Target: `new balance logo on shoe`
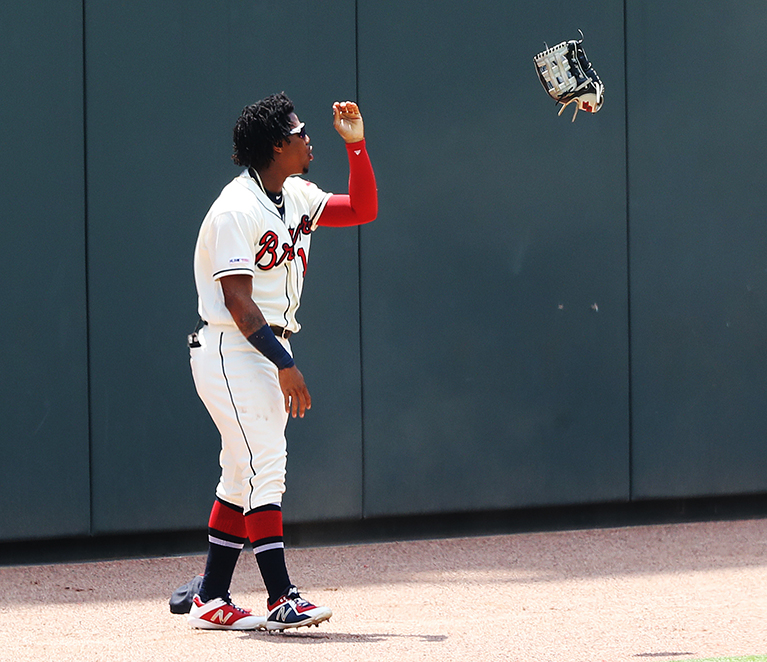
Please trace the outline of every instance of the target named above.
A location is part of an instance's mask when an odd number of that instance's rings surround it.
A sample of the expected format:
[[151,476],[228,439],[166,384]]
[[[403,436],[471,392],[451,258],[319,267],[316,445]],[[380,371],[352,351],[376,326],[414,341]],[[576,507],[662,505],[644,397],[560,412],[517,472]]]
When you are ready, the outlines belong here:
[[265,629],[266,621],[265,617],[252,615],[249,610],[241,609],[230,602],[221,598],[216,598],[207,602],[203,603],[199,595],[195,595],[192,602],[192,606],[187,618],[189,623],[195,628],[204,629],[245,630]]
[[219,609],[214,615],[210,617],[210,622],[214,623],[218,622],[224,625],[229,621],[233,614],[233,612],[225,613],[223,609]]
[[286,593],[273,604],[267,606],[269,611],[266,621],[266,630],[271,631],[277,631],[292,628],[315,625],[327,620],[332,616],[332,612],[329,608],[316,606],[302,598],[295,587],[290,587]]
[[273,616],[273,620],[280,622],[286,622],[290,616],[292,609],[290,605],[283,605]]

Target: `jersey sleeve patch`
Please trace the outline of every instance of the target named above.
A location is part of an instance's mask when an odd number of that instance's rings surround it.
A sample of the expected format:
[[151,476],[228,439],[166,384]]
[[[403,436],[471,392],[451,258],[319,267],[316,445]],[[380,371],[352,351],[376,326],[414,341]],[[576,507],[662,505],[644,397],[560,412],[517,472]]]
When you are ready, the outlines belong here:
[[251,258],[247,257],[233,257],[228,260],[228,267],[224,267],[213,274],[213,279],[217,280],[224,276],[233,275],[253,275],[254,271]]

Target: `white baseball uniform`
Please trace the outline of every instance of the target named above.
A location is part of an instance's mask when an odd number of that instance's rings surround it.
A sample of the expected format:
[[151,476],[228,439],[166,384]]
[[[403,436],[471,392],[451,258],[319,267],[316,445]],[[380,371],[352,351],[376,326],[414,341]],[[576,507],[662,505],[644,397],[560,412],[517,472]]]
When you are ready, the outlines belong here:
[[[330,195],[300,177],[287,177],[283,187],[284,218],[256,180],[245,170],[224,188],[203,221],[195,248],[194,269],[200,317],[207,323],[199,333],[200,346],[190,349],[192,371],[197,391],[222,435],[220,460],[222,471],[216,493],[219,498],[248,512],[263,505],[280,502],[285,489],[286,445],[284,434],[287,418],[276,366],[253,347],[240,331],[226,307],[219,279],[229,275],[244,274],[252,276],[253,299],[269,324],[294,332],[300,329],[296,317],[308,261],[311,235]],[[292,353],[288,340],[278,338],[288,352]]]

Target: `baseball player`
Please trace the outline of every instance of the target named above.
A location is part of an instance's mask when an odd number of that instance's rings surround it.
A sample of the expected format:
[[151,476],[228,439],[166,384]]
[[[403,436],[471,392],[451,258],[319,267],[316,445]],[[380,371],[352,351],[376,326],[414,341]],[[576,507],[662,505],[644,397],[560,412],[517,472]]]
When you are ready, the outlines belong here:
[[[285,489],[286,443],[284,432],[289,416],[302,417],[311,406],[311,396],[292,355],[289,338],[301,328],[296,318],[307,266],[312,233],[320,226],[353,226],[373,221],[377,214],[377,193],[374,173],[366,149],[362,116],[356,103],[350,101],[333,103],[333,125],[346,144],[350,172],[348,195],[329,194],[298,175],[307,175],[313,157],[310,139],[290,100],[281,92],[244,108],[234,127],[234,162],[243,169],[223,190],[204,218],[195,248],[194,263],[201,327],[190,338],[190,361],[196,389],[221,434],[221,474],[209,520],[209,548],[204,575],[196,579],[187,621],[195,627],[209,629],[259,629],[278,630],[318,624],[330,618],[331,610],[306,601],[291,582],[285,565],[281,500]],[[258,616],[231,603],[229,588],[235,565],[246,540],[250,540],[268,596],[266,617]]]

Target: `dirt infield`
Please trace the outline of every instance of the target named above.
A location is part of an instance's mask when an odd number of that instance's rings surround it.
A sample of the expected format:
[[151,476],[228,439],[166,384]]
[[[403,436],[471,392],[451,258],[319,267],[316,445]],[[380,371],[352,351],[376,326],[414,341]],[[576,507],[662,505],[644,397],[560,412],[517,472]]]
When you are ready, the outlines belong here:
[[[767,654],[767,519],[432,540],[287,550],[292,578],[311,601],[332,607],[335,613],[329,624],[284,634],[197,631],[188,627],[184,617],[171,615],[166,604],[172,589],[203,569],[204,557],[196,556],[72,564],[0,567],[0,659],[16,662],[73,661],[136,662],[196,660],[249,661],[289,658],[339,662],[368,660],[378,662],[496,660],[544,662],[638,662]],[[266,601],[251,554],[242,557],[232,588],[236,603],[261,611]]]

